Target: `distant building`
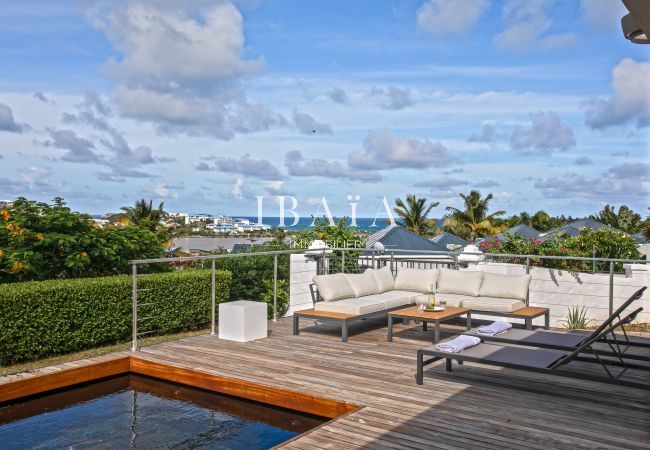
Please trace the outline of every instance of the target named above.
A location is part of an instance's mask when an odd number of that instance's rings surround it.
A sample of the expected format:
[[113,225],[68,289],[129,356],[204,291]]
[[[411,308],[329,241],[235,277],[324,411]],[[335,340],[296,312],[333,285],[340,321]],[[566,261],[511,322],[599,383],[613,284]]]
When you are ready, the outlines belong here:
[[467,241],[449,232],[444,231],[429,240],[440,246],[450,251],[453,251],[464,248],[468,243]]
[[222,215],[215,217],[213,223],[206,225],[206,228],[215,232],[230,233],[239,233],[269,230],[272,227],[262,224],[252,223],[247,219],[227,217]]
[[197,214],[193,215],[189,215],[187,218],[187,224],[190,224],[198,222],[211,222],[214,220],[214,216],[210,214]]
[[[400,250],[427,251],[447,252],[448,249],[430,240],[410,231],[403,227],[395,225],[391,225],[369,236],[365,247],[371,250],[376,243],[382,243],[386,252],[390,252],[391,249]],[[409,254],[405,252],[395,252],[395,254]]]
[[110,223],[108,220],[100,218],[95,218],[93,217],[92,219],[95,224],[99,227],[103,227],[109,225]]
[[14,202],[13,200],[0,200],[0,209],[5,209],[10,208],[13,206]]

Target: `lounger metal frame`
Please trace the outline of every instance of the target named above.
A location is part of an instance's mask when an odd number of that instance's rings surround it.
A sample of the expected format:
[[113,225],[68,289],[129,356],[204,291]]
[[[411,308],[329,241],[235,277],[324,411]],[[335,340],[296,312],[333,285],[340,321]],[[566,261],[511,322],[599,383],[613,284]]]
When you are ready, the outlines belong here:
[[[423,384],[423,371],[425,366],[444,359],[446,360],[446,371],[452,371],[452,361],[456,360],[460,363],[466,361],[535,372],[615,384],[638,388],[649,389],[650,384],[642,382],[621,379],[623,375],[631,366],[621,358],[620,353],[616,355],[617,361],[613,362],[602,358],[592,346],[603,339],[615,328],[630,317],[620,318],[620,314],[635,300],[641,297],[647,287],[643,287],[634,294],[588,337],[571,352],[558,352],[558,359],[545,367],[535,367],[514,362],[496,361],[487,361],[483,358],[474,357],[466,354],[442,352],[433,347],[417,350],[417,369],[416,380],[417,384]],[[580,354],[590,354],[593,359],[601,365],[607,376],[603,376],[567,371],[559,368],[573,361],[586,361],[585,356]],[[618,373],[613,373],[609,366],[623,367]],[[516,348],[512,347],[493,345],[503,349]],[[615,325],[611,324],[617,316],[619,320]],[[429,355],[433,357],[425,360],[424,355]],[[527,350],[533,352],[537,351],[535,348]],[[519,346],[520,350],[526,351],[526,349]],[[480,343],[479,345],[492,345]],[[614,349],[610,343],[610,348]]]

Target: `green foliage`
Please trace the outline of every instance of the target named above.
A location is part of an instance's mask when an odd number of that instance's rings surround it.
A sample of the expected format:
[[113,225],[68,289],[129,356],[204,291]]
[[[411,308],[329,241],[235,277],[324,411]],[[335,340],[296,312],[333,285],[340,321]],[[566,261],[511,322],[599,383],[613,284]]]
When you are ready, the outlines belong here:
[[[496,253],[531,255],[560,256],[593,257],[615,259],[637,259],[641,257],[634,239],[626,234],[606,228],[595,230],[583,228],[577,236],[558,235],[543,242],[537,239],[527,241],[517,236],[508,236],[508,242],[501,241],[497,238],[480,243],[481,250],[487,253]],[[548,260],[531,258],[530,265],[580,271],[592,271],[595,267],[597,271],[609,271],[608,263],[601,262],[562,260]],[[516,263],[524,263],[522,258],[502,258],[498,260]],[[623,268],[621,263],[615,263],[615,270],[620,272]]]
[[[265,290],[262,280],[273,280],[274,255],[260,255],[258,256],[249,256],[218,259],[216,262],[218,268],[230,271],[232,274],[232,286],[230,296],[231,300],[241,299],[257,301],[262,300],[262,295]],[[289,280],[289,255],[278,255],[278,280]],[[250,253],[281,250],[286,247],[268,244],[263,246],[256,246],[251,248]]]
[[619,207],[618,213],[616,213],[614,207],[606,204],[602,211],[595,215],[589,216],[593,219],[610,226],[616,228],[629,234],[634,234],[640,231],[642,227],[642,222],[641,215],[634,212],[628,207],[624,205]]
[[141,199],[136,202],[134,207],[125,207],[121,208],[124,212],[126,218],[130,224],[154,231],[159,230],[161,227],[160,221],[166,216],[164,209],[164,203],[159,204],[158,208],[153,208],[152,199],[147,203],[145,199]]
[[493,199],[493,195],[489,194],[483,199],[479,191],[473,190],[467,195],[459,194],[463,200],[464,206],[463,210],[453,207],[446,207],[448,213],[444,218],[444,230],[470,241],[474,241],[478,237],[482,237],[497,233],[504,228],[497,225],[498,217],[506,213],[500,210],[488,215],[489,207],[489,202]]
[[573,305],[572,307],[568,308],[567,319],[564,320],[565,328],[572,330],[581,329],[587,328],[592,321],[589,319],[587,319],[587,310],[586,306],[579,307],[578,305]]
[[[277,286],[277,312],[278,318],[282,318],[286,313],[289,307],[289,285],[287,280],[279,278]],[[273,319],[273,279],[266,279],[262,281],[264,289],[261,296],[268,306],[268,318]]]
[[507,229],[521,224],[529,226],[541,232],[545,232],[562,226],[572,221],[572,218],[567,218],[564,216],[554,217],[542,210],[540,210],[531,215],[525,212],[496,221],[497,224],[503,224]]
[[398,222],[401,226],[419,235],[427,237],[431,235],[435,232],[436,228],[435,220],[428,217],[432,209],[439,205],[439,202],[430,202],[429,204],[425,198],[417,198],[412,194],[407,195],[406,202],[399,198],[394,201],[396,206],[394,209],[395,213],[401,218]]
[[[297,240],[303,242],[308,246],[313,240],[318,239],[325,241],[328,246],[332,247],[361,248],[364,242],[356,235],[356,230],[347,224],[348,218],[343,217],[331,225],[327,219],[323,218],[319,219],[315,219],[313,227],[300,230],[297,235]],[[345,266],[346,272],[358,272],[359,268],[358,259],[361,252],[351,251],[345,251]],[[343,267],[342,259],[343,251],[336,250],[330,255],[329,272],[334,273],[341,272]]]
[[[113,343],[129,341],[131,337],[131,279],[128,275],[111,277],[15,283],[2,285],[0,292],[0,365],[6,365],[53,355],[68,353]],[[139,332],[155,331],[161,334],[180,329],[194,329],[210,321],[211,301],[211,275],[209,270],[194,270],[144,275],[138,277],[139,303],[152,305],[139,307],[139,317],[152,317],[139,323]],[[228,301],[232,274],[226,271],[217,271],[216,296],[217,302]]]
[[10,209],[0,210],[0,282],[35,280],[58,278],[90,277],[128,272],[130,259],[157,258],[162,257],[169,237],[164,233],[155,233],[145,228],[129,226],[125,227],[107,226],[103,228],[97,227],[90,216],[71,211],[60,198],[54,199],[54,205],[18,198]]

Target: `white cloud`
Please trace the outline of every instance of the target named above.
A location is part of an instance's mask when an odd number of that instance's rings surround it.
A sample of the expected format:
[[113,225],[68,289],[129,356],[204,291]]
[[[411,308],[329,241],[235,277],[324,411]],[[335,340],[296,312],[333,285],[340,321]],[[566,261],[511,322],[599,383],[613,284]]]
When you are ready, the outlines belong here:
[[510,145],[512,149],[526,155],[535,154],[549,154],[555,151],[565,151],[576,145],[576,140],[572,128],[566,123],[561,121],[557,113],[551,111],[546,113],[542,112],[530,114],[531,124],[529,129],[519,125],[514,128],[510,139]]
[[382,105],[385,109],[396,110],[400,110],[405,108],[414,104],[411,91],[409,88],[400,88],[392,86],[389,86],[387,92],[387,103]]
[[448,149],[441,143],[425,139],[405,138],[394,137],[389,131],[372,131],[365,137],[363,144],[363,149],[350,154],[348,160],[350,167],[362,170],[372,170],[406,168],[422,169],[432,167],[446,167],[461,163],[458,159],[450,153]]
[[505,25],[505,29],[495,37],[495,43],[500,49],[523,51],[548,50],[558,48],[564,48],[577,45],[580,41],[576,33],[561,33],[553,34],[549,33],[553,26],[553,22],[550,11],[555,4],[555,0],[507,0],[502,7],[502,14]]
[[569,198],[573,197],[595,199],[600,201],[621,202],[641,200],[647,199],[650,194],[650,164],[643,162],[625,163],[612,167],[599,176],[591,178],[573,173],[565,174],[561,177],[552,177],[535,182],[535,187],[539,189],[545,197],[554,198]]
[[587,109],[585,122],[590,128],[599,129],[631,123],[635,123],[638,128],[650,126],[650,62],[638,62],[626,57],[616,65],[612,72],[612,85],[613,95],[606,99],[598,99],[592,100]]
[[87,11],[93,25],[106,34],[120,56],[108,60],[103,67],[103,74],[118,82],[115,99],[122,113],[131,118],[154,123],[161,134],[207,135],[221,139],[232,139],[235,133],[251,133],[287,125],[283,117],[259,104],[249,103],[240,85],[240,77],[257,72],[263,67],[263,59],[248,59],[244,57],[245,49],[242,15],[230,1],[207,2],[201,1],[186,2],[182,5],[175,2],[140,0],[118,1],[114,0],[93,4]]
[[305,134],[332,134],[332,129],[330,125],[316,121],[313,117],[308,114],[293,110],[293,118],[294,124],[296,128],[300,133]]
[[489,143],[493,142],[498,138],[497,133],[495,127],[491,124],[485,124],[482,129],[480,133],[473,133],[467,140],[468,142],[485,143]]
[[291,151],[286,154],[285,162],[289,175],[299,177],[310,177],[315,176],[329,178],[334,178],[347,179],[351,181],[368,182],[378,182],[382,180],[381,175],[376,172],[365,170],[352,170],[340,161],[335,160],[313,159],[305,159],[300,151]]
[[241,200],[245,198],[246,197],[245,190],[245,185],[243,179],[239,178],[238,177],[232,189],[232,194],[233,198],[237,200]]
[[197,170],[204,171],[216,170],[228,173],[235,173],[247,176],[271,180],[276,180],[282,178],[280,171],[267,159],[257,159],[251,158],[249,154],[245,154],[239,158],[225,157],[216,157],[214,167],[202,162],[197,165]]
[[417,13],[417,30],[436,36],[440,36],[446,34],[465,34],[469,32],[489,6],[488,0],[465,0],[459,1],[437,0],[427,0],[422,4]]
[[622,1],[618,0],[581,0],[581,9],[585,22],[592,27],[599,29],[620,29],[620,20],[628,12]]
[[333,101],[340,104],[347,104],[349,101],[349,97],[346,91],[340,88],[335,87],[327,93],[328,97]]
[[27,126],[24,124],[19,123],[15,120],[12,109],[7,105],[0,102],[0,131],[4,131],[21,133],[26,130]]
[[104,160],[94,152],[95,146],[93,142],[87,139],[80,137],[72,130],[64,130],[49,128],[45,131],[47,131],[51,139],[43,142],[42,144],[47,147],[51,147],[66,150],[62,158],[64,161],[86,163],[99,163]]
[[576,159],[573,164],[579,166],[585,166],[593,164],[593,162],[591,158],[587,156],[583,156],[576,158]]

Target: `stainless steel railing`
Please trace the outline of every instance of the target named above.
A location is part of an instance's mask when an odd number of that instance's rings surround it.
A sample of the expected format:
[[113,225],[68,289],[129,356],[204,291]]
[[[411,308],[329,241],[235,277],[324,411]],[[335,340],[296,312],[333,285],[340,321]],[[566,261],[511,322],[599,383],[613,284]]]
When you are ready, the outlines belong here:
[[[210,333],[216,335],[216,281],[217,261],[222,259],[267,256],[273,256],[273,306],[272,320],[277,322],[278,316],[277,306],[278,294],[278,259],[279,255],[304,254],[317,261],[318,273],[327,273],[331,261],[341,261],[341,271],[346,272],[346,254],[354,253],[352,258],[356,258],[359,270],[390,265],[392,272],[396,272],[398,265],[424,268],[445,267],[458,269],[461,264],[459,260],[459,252],[430,251],[395,249],[391,249],[380,252],[369,249],[353,247],[312,250],[301,248],[243,253],[231,253],[183,257],[143,259],[130,261],[132,268],[132,338],[131,351],[138,350],[138,266],[151,264],[189,262],[198,261],[210,261],[211,278],[210,299]],[[523,260],[526,273],[530,272],[531,260],[567,260],[609,263],[609,310],[611,315],[613,310],[614,288],[614,267],[615,263],[632,264],[648,264],[647,260],[620,259],[564,256],[503,254],[485,253],[486,258],[514,258]]]

